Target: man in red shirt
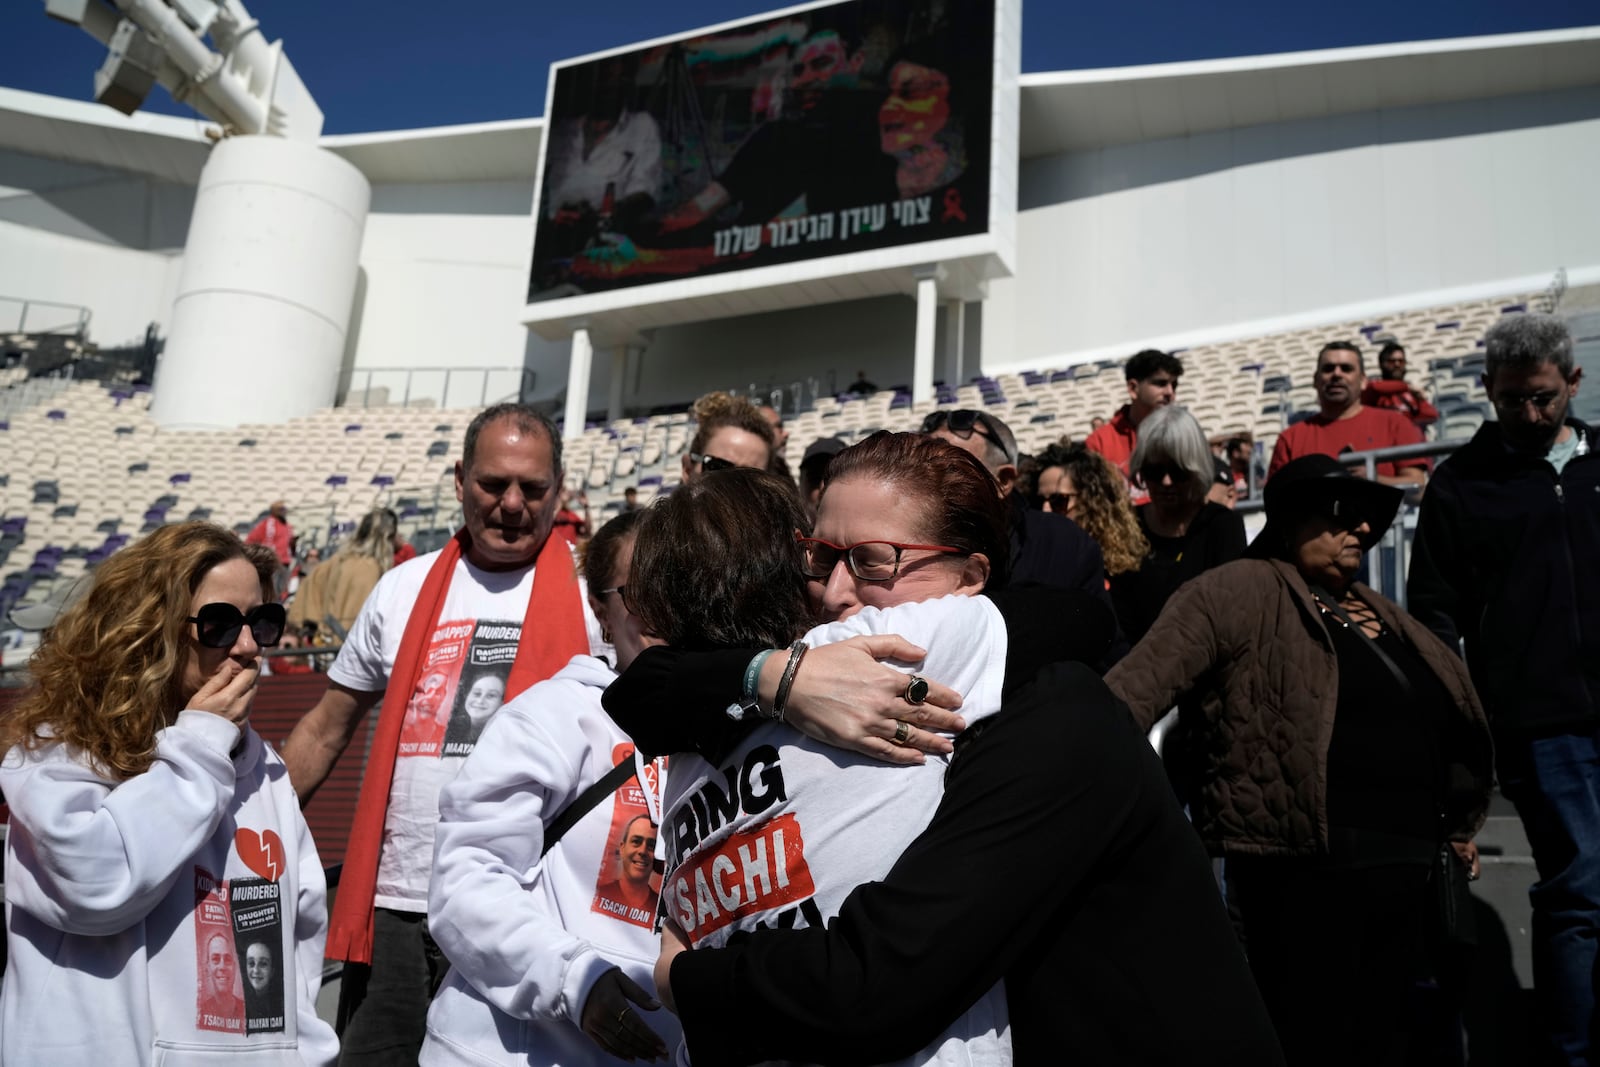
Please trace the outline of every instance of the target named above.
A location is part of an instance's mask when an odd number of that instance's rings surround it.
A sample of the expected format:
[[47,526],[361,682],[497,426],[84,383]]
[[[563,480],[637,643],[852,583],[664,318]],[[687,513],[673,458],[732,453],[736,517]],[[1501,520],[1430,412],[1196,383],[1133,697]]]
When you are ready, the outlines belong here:
[[[1128,361],[1124,371],[1130,400],[1110,420],[1093,431],[1084,443],[1086,448],[1099,454],[1118,467],[1125,478],[1130,478],[1128,463],[1137,442],[1137,426],[1157,408],[1172,404],[1183,368],[1179,358],[1153,348],[1139,352]],[[1135,490],[1136,503],[1141,502],[1142,491]]]
[[[1347,451],[1358,452],[1423,442],[1421,431],[1402,414],[1384,408],[1363,406],[1360,398],[1365,379],[1360,350],[1350,342],[1337,341],[1326,344],[1319,353],[1314,382],[1320,406],[1319,413],[1284,430],[1278,438],[1268,470],[1268,480],[1288,461],[1310,454],[1322,454],[1336,457]],[[1376,464],[1378,482],[1402,487],[1424,484],[1429,461],[1419,458]]]
[[1382,408],[1397,411],[1408,418],[1420,429],[1437,421],[1439,413],[1420,392],[1410,386],[1405,377],[1407,367],[1405,350],[1399,343],[1392,340],[1384,344],[1379,354],[1380,379],[1368,381],[1361,394],[1361,402],[1364,406]]

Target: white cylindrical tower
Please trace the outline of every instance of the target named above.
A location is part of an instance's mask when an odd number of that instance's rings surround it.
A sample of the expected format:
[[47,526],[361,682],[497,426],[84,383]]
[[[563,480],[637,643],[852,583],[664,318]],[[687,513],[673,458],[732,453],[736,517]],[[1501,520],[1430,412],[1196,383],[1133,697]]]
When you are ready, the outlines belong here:
[[150,412],[157,422],[167,427],[232,427],[247,422],[280,422],[333,404],[351,315],[363,229],[370,199],[370,184],[356,168],[331,152],[303,143],[264,135],[225,139],[215,147],[201,175],[165,351],[157,373]]

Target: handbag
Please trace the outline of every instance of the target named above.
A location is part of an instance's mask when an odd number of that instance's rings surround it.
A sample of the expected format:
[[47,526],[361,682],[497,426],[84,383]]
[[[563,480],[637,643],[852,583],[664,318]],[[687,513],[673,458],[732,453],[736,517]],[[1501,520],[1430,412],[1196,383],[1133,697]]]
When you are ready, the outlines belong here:
[[1431,938],[1436,949],[1458,950],[1475,948],[1479,942],[1475,908],[1466,866],[1448,841],[1441,845],[1433,867],[1432,877],[1437,905]]
[[[1459,950],[1476,948],[1478,941],[1477,924],[1467,867],[1460,859],[1449,841],[1445,840],[1439,846],[1430,871],[1435,900],[1434,917],[1427,937],[1434,950]],[[1414,690],[1405,673],[1389,654],[1360,628],[1329,593],[1313,587],[1313,596],[1322,610],[1337,617],[1340,622],[1360,637],[1384,664],[1393,677],[1400,693],[1409,700]]]

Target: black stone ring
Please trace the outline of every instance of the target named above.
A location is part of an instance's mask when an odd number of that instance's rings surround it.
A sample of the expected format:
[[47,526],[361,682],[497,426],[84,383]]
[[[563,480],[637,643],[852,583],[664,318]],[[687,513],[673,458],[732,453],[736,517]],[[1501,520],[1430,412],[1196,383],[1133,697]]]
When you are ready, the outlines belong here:
[[911,675],[902,697],[908,704],[917,705],[923,704],[926,700],[929,692],[929,684],[926,679],[918,675]]

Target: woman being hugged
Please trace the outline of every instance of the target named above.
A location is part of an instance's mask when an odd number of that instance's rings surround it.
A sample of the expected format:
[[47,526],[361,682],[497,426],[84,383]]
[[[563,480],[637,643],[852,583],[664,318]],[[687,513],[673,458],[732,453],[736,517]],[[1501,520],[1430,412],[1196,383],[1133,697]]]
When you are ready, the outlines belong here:
[[[769,647],[746,672],[745,701],[726,714],[759,723],[715,752],[674,754],[664,805],[668,868],[661,892],[671,944],[716,948],[738,933],[766,927],[822,928],[856,885],[883,877],[900,851],[926,827],[942,793],[948,757],[934,756],[921,765],[892,766],[827,747],[782,722],[792,682],[809,648],[867,635],[897,634],[925,651],[905,685],[909,709],[929,693],[923,671],[960,693],[964,719],[975,723],[998,712],[1008,646],[1004,621],[982,591],[990,582],[1003,583],[1009,561],[1004,513],[990,475],[969,453],[934,438],[879,432],[833,458],[814,537],[793,491],[773,475],[744,470],[713,471],[652,506],[641,527],[627,596],[647,627],[674,648],[691,651]],[[892,1022],[881,1029],[878,1044],[853,1050],[864,1059],[1009,1064],[1011,1049],[1003,988],[997,984],[950,1015],[944,1030],[908,1046]],[[783,672],[773,704],[759,700],[759,677],[767,669]],[[901,719],[887,740],[903,746],[919,731]],[[831,1061],[834,1051],[813,1046],[802,1057]],[[669,956],[657,965],[658,988],[672,965]],[[657,703],[656,715],[683,715],[669,703]]]
[[[0,998],[0,1063],[210,1065],[239,1057],[251,1064],[328,1064],[338,1053],[333,1030],[315,1014],[327,920],[323,870],[281,760],[247,724],[260,672],[259,650],[277,643],[286,624],[283,606],[268,602],[278,561],[217,526],[191,522],[162,528],[101,564],[90,591],[56,620],[30,664],[35,682],[0,728],[0,784],[11,806],[5,878],[9,969]],[[245,960],[252,947],[274,989],[257,989],[245,1000]],[[276,1015],[258,1006],[284,1005]]]
[[[429,900],[430,930],[452,966],[429,1010],[420,1062],[428,1067],[549,1064],[590,1067],[660,1058],[679,1037],[678,1022],[652,998],[659,880],[655,862],[662,762],[635,759],[634,743],[605,714],[599,697],[617,675],[605,661],[585,653],[493,714],[460,771],[441,791]],[[646,513],[638,510],[609,520],[589,541],[583,560],[590,603],[623,670],[651,642],[627,606],[636,528]]]

